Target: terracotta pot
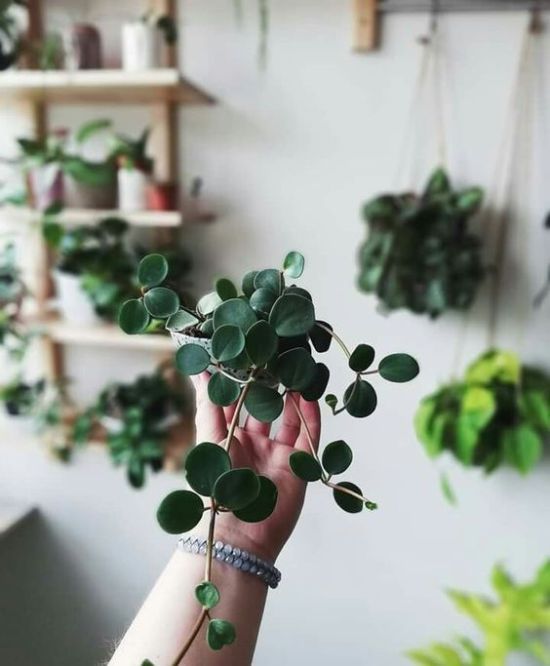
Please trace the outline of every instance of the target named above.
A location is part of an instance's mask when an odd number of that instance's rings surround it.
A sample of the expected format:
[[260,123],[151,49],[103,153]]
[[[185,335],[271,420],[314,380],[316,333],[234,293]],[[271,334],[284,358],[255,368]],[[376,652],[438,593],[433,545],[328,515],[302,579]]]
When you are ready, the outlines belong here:
[[114,181],[105,186],[93,186],[78,182],[73,178],[69,176],[65,176],[65,205],[69,208],[77,208],[107,210],[114,210],[117,206],[117,183]]
[[62,172],[57,164],[47,164],[34,167],[27,172],[26,179],[29,201],[32,208],[39,210],[44,210],[53,204],[64,200],[64,181]]
[[171,183],[160,183],[151,181],[147,183],[146,198],[146,204],[147,210],[156,211],[169,211],[177,209],[177,187]]
[[101,37],[98,30],[94,25],[82,23],[77,23],[64,35],[65,49],[65,63],[68,70],[102,69],[102,50]]

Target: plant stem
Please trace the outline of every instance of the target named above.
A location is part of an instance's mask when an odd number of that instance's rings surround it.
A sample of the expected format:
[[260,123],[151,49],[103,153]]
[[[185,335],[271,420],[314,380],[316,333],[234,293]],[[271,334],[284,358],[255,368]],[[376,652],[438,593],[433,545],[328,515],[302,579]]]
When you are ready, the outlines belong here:
[[351,353],[348,348],[340,337],[330,328],[318,322],[315,324],[320,328],[324,330],[331,335],[331,336],[337,343],[342,349],[346,355],[348,359],[351,357]]
[[191,646],[193,642],[197,636],[207,616],[207,609],[203,608],[192,630],[190,635],[185,644],[173,663],[173,666],[179,666],[179,665]]
[[[239,421],[240,413],[244,404],[244,401],[247,395],[250,388],[250,384],[246,384],[243,388],[236,404],[236,409],[228,429],[228,433],[224,447],[227,452],[229,453],[234,433],[235,430]],[[253,375],[250,377],[253,378]]]
[[[312,455],[320,465],[321,465],[308,425],[299,407],[299,403],[295,398],[293,393],[291,392],[287,394],[291,401],[294,408],[304,429],[306,436]],[[323,471],[323,479],[325,477]]]
[[210,519],[208,532],[207,545],[205,569],[205,580],[210,582],[211,578],[212,564],[213,547],[214,541],[214,535],[216,516],[216,504],[214,500],[212,500],[212,506],[210,512]]
[[333,489],[347,494],[356,498],[364,502],[370,502],[370,500],[355,492],[347,488],[331,482],[325,479],[322,479],[322,482],[327,486]]

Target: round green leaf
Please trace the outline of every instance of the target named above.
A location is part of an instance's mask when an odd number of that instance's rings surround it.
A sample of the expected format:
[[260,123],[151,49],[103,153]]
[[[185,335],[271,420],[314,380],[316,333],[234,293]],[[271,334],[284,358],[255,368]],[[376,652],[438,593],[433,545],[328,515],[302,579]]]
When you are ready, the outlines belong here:
[[282,396],[274,389],[256,383],[252,383],[244,403],[249,414],[258,420],[266,423],[270,423],[276,420],[282,412],[284,404]]
[[257,317],[253,310],[245,300],[239,298],[235,298],[226,301],[219,305],[214,312],[213,318],[214,328],[216,329],[224,325],[231,325],[239,327],[245,334],[252,325],[257,322]]
[[375,350],[370,345],[364,344],[359,344],[353,351],[349,360],[349,367],[356,372],[362,372],[368,369],[371,365],[375,356]]
[[212,375],[208,383],[208,395],[211,402],[219,406],[228,406],[232,404],[238,399],[240,391],[239,383],[227,377],[221,373],[218,372]]
[[145,306],[151,316],[161,319],[167,318],[174,314],[178,311],[180,303],[178,295],[173,290],[163,287],[155,287],[146,293],[144,297]]
[[217,619],[211,619],[208,625],[207,634],[207,640],[209,647],[213,650],[220,650],[226,645],[232,644],[235,640],[236,634],[234,626],[228,621]]
[[250,298],[250,297],[255,290],[254,281],[258,271],[251,271],[246,273],[243,279],[242,284],[242,290],[246,297]]
[[167,277],[169,269],[168,263],[162,255],[158,254],[149,254],[142,259],[138,268],[138,279],[141,285],[146,288],[154,287],[162,283]]
[[284,270],[285,275],[292,278],[299,278],[302,274],[304,269],[305,261],[303,255],[295,251],[292,251],[287,254],[283,264]]
[[265,288],[271,291],[278,297],[281,293],[284,287],[284,281],[283,274],[279,271],[275,269],[265,269],[257,273],[254,280],[255,289]]
[[179,310],[169,318],[165,326],[167,330],[172,331],[181,331],[185,329],[195,325],[199,323],[199,319],[189,312],[185,310]]
[[203,442],[194,447],[187,456],[185,462],[186,477],[188,482],[192,489],[201,495],[208,497],[212,497],[214,482],[224,473],[231,469],[231,462],[228,454],[223,447],[213,443],[207,442]]
[[[317,352],[322,353],[326,352],[330,347],[332,340],[332,336],[330,332],[332,330],[332,326],[326,322],[320,320],[315,322],[314,326],[309,333],[310,340]],[[327,328],[330,330],[325,330]]]
[[300,393],[305,400],[314,402],[320,400],[326,390],[330,376],[330,372],[327,366],[322,363],[317,363],[316,365],[314,377],[312,381],[305,390]]
[[299,295],[311,301],[313,300],[310,292],[302,288],[295,285],[292,285],[287,288],[284,291],[285,294],[290,294]]
[[265,320],[260,320],[253,325],[248,331],[246,335],[246,350],[251,360],[256,366],[261,367],[274,357],[278,347],[278,338],[272,327]]
[[178,349],[176,353],[176,366],[184,375],[192,375],[199,374],[208,368],[211,362],[208,352],[202,347],[196,344],[192,343],[183,346]]
[[218,588],[212,583],[208,581],[204,581],[195,587],[195,596],[198,602],[206,609],[211,609],[219,603],[220,599],[220,594]]
[[204,507],[203,502],[199,495],[191,491],[185,490],[179,490],[171,493],[162,501],[157,512],[157,518],[162,529],[171,534],[180,534],[188,531],[195,527],[202,518]]
[[282,337],[292,337],[306,334],[311,330],[315,323],[315,316],[314,307],[311,301],[301,296],[293,294],[285,294],[277,299],[270,313],[269,322],[275,330],[278,335]]
[[230,324],[221,326],[215,330],[212,340],[212,354],[219,362],[228,361],[237,357],[243,350],[245,346],[245,337],[241,329],[236,326]]
[[346,404],[346,410],[350,415],[358,418],[362,418],[370,415],[375,411],[377,404],[377,396],[375,391],[371,384],[363,380],[359,380],[350,385],[346,390],[344,396],[344,401]]
[[348,444],[342,440],[339,440],[329,443],[325,448],[322,455],[322,463],[325,470],[331,475],[343,473],[350,465],[352,461],[353,455],[352,451]]
[[118,321],[121,329],[128,334],[136,334],[144,332],[150,321],[150,317],[141,299],[132,299],[125,302],[120,309]]
[[268,316],[277,297],[277,296],[273,291],[265,287],[261,287],[253,292],[250,298],[250,305],[257,313]]
[[410,355],[403,353],[397,353],[389,355],[382,359],[379,365],[379,373],[386,380],[394,382],[407,382],[415,378],[419,372],[419,366],[416,360]]
[[222,302],[217,292],[210,292],[202,297],[199,301],[197,305],[197,310],[203,315],[208,315],[212,313]]
[[[333,489],[333,493],[334,499],[340,508],[349,513],[360,513],[363,509],[363,501],[340,490]],[[339,482],[337,485],[352,491],[362,496],[362,490],[352,482]]]
[[305,481],[310,482],[318,481],[322,476],[322,468],[315,458],[310,454],[304,451],[294,451],[289,458],[289,464],[292,471],[297,477]]
[[260,490],[260,482],[258,477],[252,469],[248,468],[237,468],[228,471],[221,475],[214,484],[213,495],[218,504],[233,511],[243,509],[249,505],[258,497]]
[[276,369],[282,383],[287,388],[298,391],[306,390],[312,382],[315,377],[317,368],[314,360],[309,352],[302,348],[296,348],[285,352],[278,357],[276,364]]
[[325,397],[325,402],[330,408],[334,413],[336,409],[338,404],[338,398],[333,394],[327,394]]
[[203,321],[200,325],[200,330],[206,337],[211,338],[214,332],[214,328],[212,318],[210,318]]
[[215,290],[218,295],[222,301],[226,301],[235,298],[237,298],[238,294],[237,289],[233,282],[226,278],[221,278],[216,281],[215,286]]
[[260,487],[260,491],[257,497],[251,504],[240,510],[234,511],[234,515],[242,521],[253,523],[262,521],[268,518],[274,511],[277,501],[278,493],[276,485],[267,477],[259,475]]

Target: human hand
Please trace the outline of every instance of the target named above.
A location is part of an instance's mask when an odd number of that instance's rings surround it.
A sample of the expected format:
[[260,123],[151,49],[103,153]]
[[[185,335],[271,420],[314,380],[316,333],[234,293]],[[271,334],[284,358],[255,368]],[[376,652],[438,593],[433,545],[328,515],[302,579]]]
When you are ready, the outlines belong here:
[[[248,415],[242,427],[238,426],[235,430],[230,452],[234,467],[249,467],[271,479],[279,490],[276,508],[270,517],[260,523],[249,523],[238,520],[232,513],[221,513],[216,520],[216,536],[222,540],[250,551],[270,561],[275,560],[293,531],[301,512],[305,495],[306,483],[294,476],[289,467],[289,455],[296,450],[310,451],[310,444],[306,428],[316,451],[318,447],[320,435],[320,412],[318,403],[305,401],[299,394],[291,393],[286,395],[281,425],[276,435],[271,437],[272,424],[262,423]],[[206,372],[192,378],[196,391],[196,426],[198,443],[206,441],[222,444],[228,435],[228,428],[235,411],[235,405],[223,408],[212,403],[208,398],[207,387],[210,375]],[[301,410],[305,423],[301,422],[296,407]],[[207,513],[205,514],[204,532],[206,528]]]

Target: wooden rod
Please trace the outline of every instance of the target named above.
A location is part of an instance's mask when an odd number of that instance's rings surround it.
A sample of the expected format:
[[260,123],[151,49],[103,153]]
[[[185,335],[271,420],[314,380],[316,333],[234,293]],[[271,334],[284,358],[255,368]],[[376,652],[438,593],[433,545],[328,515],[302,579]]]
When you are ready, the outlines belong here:
[[353,46],[354,50],[361,52],[368,52],[373,50],[377,47],[378,39],[378,0],[354,0],[354,27]]

